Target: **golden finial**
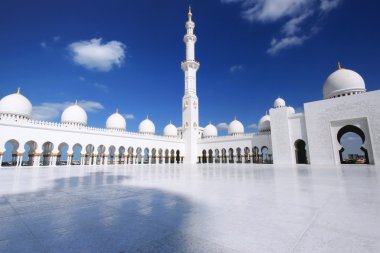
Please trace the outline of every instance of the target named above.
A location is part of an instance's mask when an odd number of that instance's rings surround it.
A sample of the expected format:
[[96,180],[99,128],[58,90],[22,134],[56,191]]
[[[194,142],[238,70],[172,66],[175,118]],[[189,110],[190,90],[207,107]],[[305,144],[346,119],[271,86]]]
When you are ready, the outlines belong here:
[[235,115],[234,120],[237,120],[237,117]]
[[342,63],[338,62],[338,70],[341,70],[342,69],[341,64]]
[[75,105],[78,105],[78,100],[76,98]]
[[18,87],[17,92],[17,94],[20,94],[20,87]]
[[189,9],[188,16],[191,17],[192,16],[191,5],[189,5]]

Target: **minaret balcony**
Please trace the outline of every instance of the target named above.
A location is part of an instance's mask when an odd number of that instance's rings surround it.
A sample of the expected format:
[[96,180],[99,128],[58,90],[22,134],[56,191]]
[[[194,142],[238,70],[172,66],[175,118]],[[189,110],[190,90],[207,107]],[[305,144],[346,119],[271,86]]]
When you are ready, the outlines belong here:
[[185,38],[183,39],[185,43],[189,42],[193,42],[196,43],[197,39],[197,37],[195,35],[191,34],[187,34],[183,37]]
[[200,63],[194,60],[185,60],[187,61],[182,61],[181,64],[181,68],[183,71],[187,71],[189,69],[193,69],[198,70],[200,66]]

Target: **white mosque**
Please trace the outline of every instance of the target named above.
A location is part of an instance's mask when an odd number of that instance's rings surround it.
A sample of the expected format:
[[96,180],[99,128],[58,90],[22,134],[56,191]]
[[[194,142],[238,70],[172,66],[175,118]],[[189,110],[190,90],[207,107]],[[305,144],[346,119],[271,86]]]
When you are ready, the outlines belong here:
[[[200,65],[195,59],[195,45],[197,38],[194,33],[195,24],[192,20],[192,14],[190,9],[186,26],[187,32],[183,39],[186,45],[186,60],[181,63],[185,78],[185,86],[182,107],[182,126],[178,127],[170,123],[163,130],[163,135],[157,135],[154,123],[148,117],[140,123],[138,133],[127,131],[125,118],[116,111],[107,119],[105,128],[96,128],[87,126],[87,114],[78,102],[66,108],[62,114],[60,123],[32,120],[32,103],[18,91],[5,97],[0,100],[0,165],[17,166],[94,165],[118,164],[207,163],[272,163],[281,165],[306,164],[334,165],[344,163],[342,155],[344,149],[341,144],[341,139],[344,134],[352,132],[360,136],[362,143],[361,149],[365,155],[365,163],[371,164],[380,163],[380,90],[367,92],[363,78],[356,72],[340,67],[326,79],[323,89],[324,99],[304,104],[304,113],[298,113],[281,98],[277,98],[268,114],[263,116],[258,123],[258,133],[246,134],[242,123],[235,118],[228,126],[228,136],[218,136],[218,129],[210,123],[204,128],[199,126],[199,110],[196,83],[196,75]],[[4,157],[11,157],[6,162]]]

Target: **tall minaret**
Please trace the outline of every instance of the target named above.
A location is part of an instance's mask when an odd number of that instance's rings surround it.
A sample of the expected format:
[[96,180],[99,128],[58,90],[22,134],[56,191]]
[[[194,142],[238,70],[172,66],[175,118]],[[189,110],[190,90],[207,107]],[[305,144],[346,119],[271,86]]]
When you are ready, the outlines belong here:
[[196,94],[196,75],[198,68],[199,70],[200,65],[195,59],[195,45],[197,38],[194,34],[195,23],[192,20],[192,16],[191,7],[189,7],[188,20],[186,23],[187,34],[184,37],[184,41],[186,45],[186,61],[182,62],[181,67],[184,72],[185,76],[185,93],[183,99],[183,126],[183,136],[185,143],[185,148],[184,163],[191,164],[195,164],[197,161],[197,151],[198,129],[199,123],[198,102],[198,98]]

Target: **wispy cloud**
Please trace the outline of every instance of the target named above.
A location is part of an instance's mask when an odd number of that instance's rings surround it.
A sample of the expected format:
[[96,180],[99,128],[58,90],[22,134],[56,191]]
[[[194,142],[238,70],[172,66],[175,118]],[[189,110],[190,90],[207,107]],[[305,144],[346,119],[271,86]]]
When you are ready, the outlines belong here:
[[[33,106],[32,117],[33,119],[40,120],[53,120],[57,119],[65,108],[73,104],[73,102],[65,101],[67,102],[59,103],[45,102],[40,104],[40,105]],[[98,102],[82,100],[77,103],[87,112],[96,112],[100,110],[103,110],[104,108],[102,104]]]
[[124,118],[130,120],[136,119],[134,118],[136,117],[132,114],[123,114]]
[[102,43],[102,38],[95,38],[90,40],[74,42],[69,45],[68,48],[72,55],[72,58],[75,63],[84,67],[91,70],[103,71],[104,72],[109,71],[115,66],[120,67],[124,60],[126,52],[126,46],[122,42],[116,41],[111,41],[106,43]]
[[223,122],[224,123],[219,123],[216,127],[219,129],[228,129],[228,124]]
[[285,49],[301,45],[307,40],[313,37],[321,30],[320,25],[321,21],[329,12],[338,7],[343,0],[221,0],[222,3],[229,4],[237,3],[241,5],[242,9],[241,17],[250,22],[271,23],[282,21],[286,21],[277,34],[273,36],[270,46],[267,50],[268,54],[274,55]]
[[248,128],[251,129],[257,129],[258,128],[257,124],[254,123],[254,124],[249,125]]
[[94,82],[96,83],[93,83],[93,86],[98,89],[104,92],[105,93],[109,93],[109,89],[107,85],[102,84],[98,83]]
[[321,0],[321,2],[320,9],[324,12],[326,13],[338,7],[338,5],[343,1],[341,0]]
[[300,37],[298,36],[293,36],[289,37],[284,37],[279,40],[278,40],[274,38],[272,39],[270,48],[267,51],[268,54],[274,55],[278,53],[280,51],[284,49],[290,48],[296,46],[302,45],[309,37],[305,36]]
[[59,42],[61,39],[61,37],[59,36],[54,36],[53,39],[54,42]]
[[40,41],[40,46],[43,48],[47,48],[47,43],[43,41],[41,43]]
[[234,65],[230,67],[229,71],[232,73],[243,70],[244,67],[241,65]]

